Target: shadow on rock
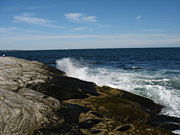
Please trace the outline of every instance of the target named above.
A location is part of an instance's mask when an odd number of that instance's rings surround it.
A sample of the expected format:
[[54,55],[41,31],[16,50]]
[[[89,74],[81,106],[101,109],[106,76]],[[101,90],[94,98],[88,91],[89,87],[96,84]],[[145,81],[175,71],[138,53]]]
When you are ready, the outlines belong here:
[[96,124],[97,124],[103,120],[95,119],[89,119],[85,121],[79,123],[80,128],[84,129],[88,129],[91,128]]
[[60,100],[75,99],[81,99],[86,98],[92,95],[94,96],[98,96],[99,94],[96,90],[96,85],[95,83],[83,81],[78,79],[65,76],[53,76],[53,78],[49,79],[50,80],[46,83],[44,83],[36,85],[28,85],[27,87],[34,89],[38,91],[56,98]]
[[170,131],[177,130],[179,130],[180,128],[180,118],[168,116],[162,115],[156,115],[152,117],[149,119],[149,120],[148,124],[156,127],[159,126],[157,127],[163,128]]

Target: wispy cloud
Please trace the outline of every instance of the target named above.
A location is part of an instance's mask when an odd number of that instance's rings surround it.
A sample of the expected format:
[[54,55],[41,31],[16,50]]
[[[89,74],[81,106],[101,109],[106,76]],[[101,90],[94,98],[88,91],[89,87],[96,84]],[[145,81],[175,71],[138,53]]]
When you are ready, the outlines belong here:
[[[115,47],[119,48],[128,47],[163,47],[171,45],[173,47],[177,46],[180,44],[180,40],[179,35],[167,34],[139,34],[135,33],[137,34],[127,34],[107,35],[52,35],[32,34],[16,35],[4,37],[4,36],[0,37],[0,39],[1,43],[7,46],[12,49],[15,48],[23,49],[23,48],[27,49],[43,49],[47,49],[51,46],[51,49],[56,48],[58,49],[66,47],[67,48],[107,48],[111,47],[111,48]],[[27,42],[27,41],[31,41],[32,42]]]
[[52,23],[54,22],[48,19],[41,18],[35,17],[30,14],[26,13],[23,14],[18,16],[14,16],[13,20],[14,18],[13,22],[21,22],[25,23],[38,25],[52,28],[64,28],[61,26],[55,25]]
[[140,22],[140,21],[142,18],[141,14],[140,16],[139,14],[137,17],[136,15],[136,20],[139,24]]
[[[18,27],[0,27],[0,39],[1,43],[4,47],[6,49],[17,49],[19,46],[19,49],[48,49],[48,47],[55,48],[59,48],[59,49],[64,47],[69,48],[90,48],[119,47],[163,47],[171,45],[172,46],[178,46],[180,43],[180,35],[176,34],[150,33],[140,33],[118,34],[108,34],[110,35],[104,34],[84,34],[80,35],[76,34],[69,35],[53,34],[53,35],[47,32],[43,33],[43,31],[39,31],[31,29],[25,29]],[[73,29],[75,31],[90,29],[87,27],[78,27]]]
[[89,28],[87,27],[76,27],[78,28],[74,28],[70,31],[76,31],[87,30]]
[[65,18],[73,22],[80,22],[81,19],[79,18],[83,16],[82,15],[81,13],[66,13],[68,14],[64,14]]
[[167,34],[135,34],[131,33],[133,34],[118,34],[112,35],[114,34],[106,35],[87,35],[89,34],[85,35],[37,35],[39,34],[34,35],[26,34],[22,35],[18,35],[10,37],[10,36],[6,38],[12,39],[23,40],[31,40],[48,39],[77,39],[86,38],[90,39],[93,38],[103,40],[110,40],[126,41],[134,43],[132,42],[137,41],[153,41],[151,42],[158,41],[168,41],[166,40],[172,41],[176,41],[180,42],[180,40],[179,35]]
[[0,27],[0,33],[8,33],[14,30],[20,29],[17,27]]
[[96,21],[96,16],[84,16],[83,19],[84,21],[91,22],[96,22],[97,20]]
[[25,29],[18,27],[0,27],[0,37],[7,37],[7,35],[10,36],[15,36],[19,35],[18,36],[31,34],[35,35],[33,34],[47,34],[45,33],[47,32],[38,30],[30,29]]
[[75,22],[96,22],[97,21],[97,17],[95,16],[90,16],[80,13],[67,13],[63,15],[65,16],[65,18],[70,21]]

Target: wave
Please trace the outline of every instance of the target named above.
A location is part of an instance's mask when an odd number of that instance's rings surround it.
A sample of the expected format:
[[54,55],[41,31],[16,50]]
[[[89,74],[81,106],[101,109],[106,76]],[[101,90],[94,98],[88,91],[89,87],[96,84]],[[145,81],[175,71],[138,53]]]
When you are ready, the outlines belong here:
[[166,74],[166,71],[154,71],[142,70],[138,71],[121,69],[111,67],[91,67],[87,64],[85,64],[83,60],[79,61],[75,59],[69,58],[64,58],[56,61],[56,67],[61,70],[65,72],[68,76],[78,78],[83,80],[95,82],[97,85],[102,86],[104,85],[125,90],[151,99],[157,103],[158,103],[165,106],[162,111],[161,113],[166,115],[178,117],[180,118],[180,94],[179,89],[175,89],[180,87],[180,83],[178,80],[180,79],[180,75],[175,77],[174,76],[170,76]]

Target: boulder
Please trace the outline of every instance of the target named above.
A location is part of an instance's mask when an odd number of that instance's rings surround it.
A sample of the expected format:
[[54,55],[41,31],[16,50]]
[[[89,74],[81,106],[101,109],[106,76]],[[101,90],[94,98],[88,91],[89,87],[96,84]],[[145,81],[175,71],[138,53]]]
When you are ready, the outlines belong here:
[[60,107],[60,102],[56,99],[52,97],[47,96],[43,94],[27,88],[22,88],[24,89],[21,89],[16,93],[12,91],[8,90],[0,89],[0,119],[0,134],[5,135],[15,135],[19,134],[26,135],[32,134],[34,130],[42,128],[58,127],[63,123],[64,119],[60,117],[61,116],[57,113],[61,106]]

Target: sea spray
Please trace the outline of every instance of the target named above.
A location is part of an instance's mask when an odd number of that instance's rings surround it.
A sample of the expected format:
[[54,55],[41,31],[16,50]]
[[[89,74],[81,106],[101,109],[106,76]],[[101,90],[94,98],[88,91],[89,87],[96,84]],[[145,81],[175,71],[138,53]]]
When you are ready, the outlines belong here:
[[[56,61],[57,65],[57,68],[65,72],[69,76],[81,79],[83,80],[95,82],[96,84],[101,86],[106,85],[112,87],[126,90],[134,93],[151,99],[157,103],[161,104],[165,106],[161,113],[171,116],[180,117],[180,94],[178,90],[171,86],[173,82],[179,83],[177,81],[179,78],[179,76],[173,77],[167,75],[168,71],[161,70],[159,71],[139,70],[139,71],[120,69],[116,68],[100,67],[90,67],[87,63],[87,65],[75,59],[69,58],[64,58]],[[179,87],[178,83],[177,86],[175,87]]]

